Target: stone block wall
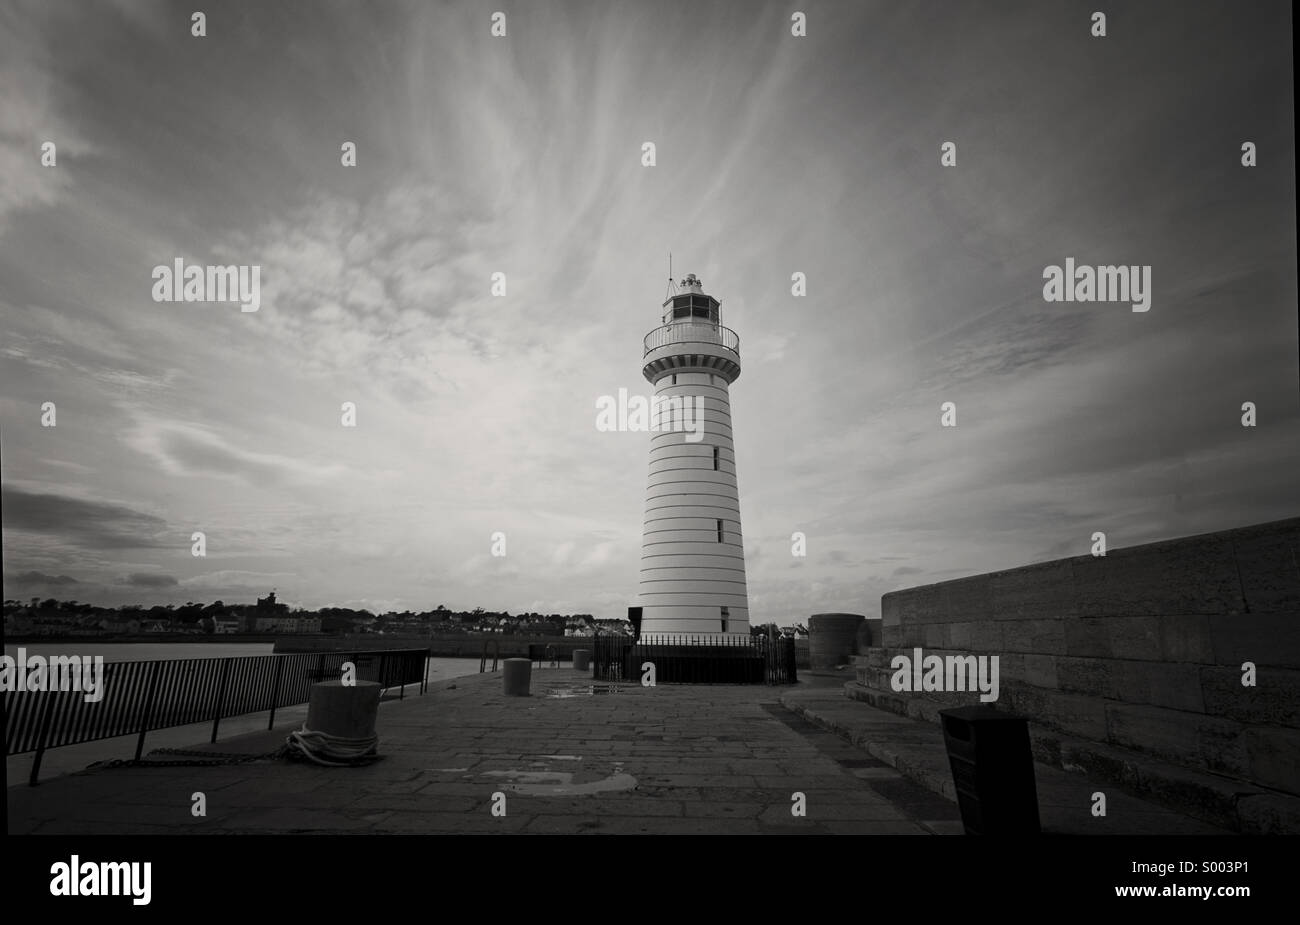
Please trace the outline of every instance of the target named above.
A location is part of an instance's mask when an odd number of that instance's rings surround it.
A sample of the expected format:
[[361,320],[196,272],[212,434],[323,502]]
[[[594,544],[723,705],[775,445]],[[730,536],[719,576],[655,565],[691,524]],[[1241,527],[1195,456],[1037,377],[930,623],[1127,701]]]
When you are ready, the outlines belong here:
[[[890,593],[882,598],[883,644],[856,659],[858,682],[887,701],[890,695],[891,658],[899,653],[999,655],[1000,707],[1029,716],[1040,742],[1057,733],[1199,772],[1290,795],[1300,793],[1300,517],[1210,534],[1109,551],[1103,558],[1086,555]],[[935,719],[941,707],[978,702],[978,693],[924,693],[935,708],[922,707],[919,716]],[[1242,686],[1244,662],[1255,665],[1255,687]]]

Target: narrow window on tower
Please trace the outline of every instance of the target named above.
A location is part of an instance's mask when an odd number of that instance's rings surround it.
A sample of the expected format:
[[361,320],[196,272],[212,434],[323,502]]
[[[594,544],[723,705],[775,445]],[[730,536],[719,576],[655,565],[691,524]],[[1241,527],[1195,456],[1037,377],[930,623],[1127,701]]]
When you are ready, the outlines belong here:
[[720,518],[716,521],[717,537],[717,542],[722,544],[723,540],[723,522]]
[[729,608],[725,605],[720,607],[721,617],[721,631],[725,633],[728,629],[729,613]]
[[713,468],[715,471],[719,470],[719,456],[720,452],[719,448],[715,446],[713,449]]
[[677,385],[677,375],[673,373],[672,378],[672,385]]

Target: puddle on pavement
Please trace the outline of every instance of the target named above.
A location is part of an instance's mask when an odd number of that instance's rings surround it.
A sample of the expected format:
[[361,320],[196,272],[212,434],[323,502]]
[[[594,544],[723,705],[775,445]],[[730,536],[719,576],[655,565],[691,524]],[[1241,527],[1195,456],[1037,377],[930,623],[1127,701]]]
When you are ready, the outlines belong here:
[[[528,761],[527,769],[515,768],[482,772],[478,776],[497,780],[504,789],[524,795],[539,796],[571,796],[632,790],[638,786],[637,778],[623,771],[622,761],[595,760],[595,767],[571,763],[584,761],[582,756],[566,755],[535,755],[522,758],[545,759]],[[546,762],[564,762],[564,770],[548,767]]]
[[564,699],[583,696],[614,694],[619,692],[619,686],[612,684],[589,684],[572,686],[548,688],[544,696],[551,699]]
[[580,795],[635,789],[637,783],[636,777],[618,770],[606,777],[587,781],[576,781],[574,777],[581,776],[571,772],[543,771],[512,770],[485,772],[482,776],[501,779],[508,782],[507,787],[510,791],[526,795],[541,796]]

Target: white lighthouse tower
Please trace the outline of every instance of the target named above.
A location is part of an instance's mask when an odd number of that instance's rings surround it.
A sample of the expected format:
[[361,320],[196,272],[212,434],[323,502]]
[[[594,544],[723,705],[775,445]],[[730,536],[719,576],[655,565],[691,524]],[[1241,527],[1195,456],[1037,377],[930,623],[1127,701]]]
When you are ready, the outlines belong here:
[[720,302],[703,292],[701,281],[691,274],[670,288],[660,324],[644,338],[643,374],[655,391],[638,598],[642,612],[641,635],[690,634],[683,643],[706,643],[719,634],[749,636],[750,629],[729,391],[741,372],[738,335],[720,324]]

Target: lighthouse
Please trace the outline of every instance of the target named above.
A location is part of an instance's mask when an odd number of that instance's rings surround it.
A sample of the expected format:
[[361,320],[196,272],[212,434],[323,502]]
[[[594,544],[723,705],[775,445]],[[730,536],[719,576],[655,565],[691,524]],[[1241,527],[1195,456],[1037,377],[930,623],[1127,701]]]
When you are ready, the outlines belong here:
[[748,636],[750,631],[737,476],[729,390],[741,372],[737,333],[721,325],[720,302],[704,292],[701,281],[692,274],[671,285],[659,324],[644,337],[643,375],[654,388],[648,477],[642,539],[638,598],[642,638],[672,634],[675,642],[689,645],[724,641],[716,637]]

